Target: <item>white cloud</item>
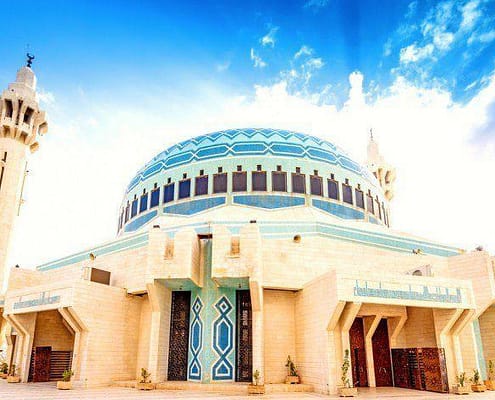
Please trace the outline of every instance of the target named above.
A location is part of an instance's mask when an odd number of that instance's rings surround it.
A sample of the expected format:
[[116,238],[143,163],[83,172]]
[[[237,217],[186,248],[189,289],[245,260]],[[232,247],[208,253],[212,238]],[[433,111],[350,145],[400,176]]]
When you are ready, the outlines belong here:
[[383,55],[386,57],[390,56],[392,51],[392,43],[391,39],[388,39],[386,43],[384,44],[383,51]]
[[273,48],[275,46],[276,40],[275,36],[277,32],[279,29],[279,27],[271,27],[268,33],[260,39],[260,43],[265,47],[268,46]]
[[42,105],[47,106],[51,106],[55,104],[55,97],[53,93],[49,91],[45,91],[43,88],[39,88],[37,92],[39,101],[40,101]]
[[400,50],[400,62],[406,64],[416,62],[424,59],[431,56],[433,54],[434,48],[433,44],[428,44],[423,47],[418,47],[415,43]]
[[480,42],[485,43],[489,43],[495,39],[495,30],[490,30],[490,31],[480,34],[478,38]]
[[226,61],[224,62],[223,62],[216,64],[216,68],[217,72],[223,72],[229,69],[231,64],[231,61]]
[[250,57],[253,62],[254,67],[261,68],[263,68],[267,66],[267,65],[260,56],[256,54],[253,48],[251,48],[250,55]]
[[314,50],[308,46],[306,45],[304,45],[295,53],[294,58],[294,59],[298,59],[299,58],[302,56],[309,56],[313,54]]
[[472,28],[477,20],[481,16],[481,12],[478,8],[479,4],[479,0],[473,0],[465,4],[462,8],[462,21],[460,27],[462,29],[468,30]]
[[433,42],[436,47],[441,50],[448,50],[453,42],[454,40],[454,34],[450,32],[442,31],[443,30],[436,29],[434,33],[433,34]]
[[309,8],[315,10],[315,11],[321,8],[324,8],[329,2],[329,0],[309,0],[304,4],[304,8]]

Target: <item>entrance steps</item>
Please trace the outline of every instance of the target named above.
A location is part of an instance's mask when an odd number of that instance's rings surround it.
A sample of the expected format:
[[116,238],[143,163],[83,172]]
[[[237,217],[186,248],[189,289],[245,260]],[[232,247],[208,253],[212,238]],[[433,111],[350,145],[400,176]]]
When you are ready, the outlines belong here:
[[[168,381],[156,383],[156,390],[169,390],[192,391],[214,392],[243,394],[247,394],[248,383],[215,383],[207,384],[184,381]],[[296,392],[313,392],[314,390],[312,385],[306,384],[290,384],[279,383],[275,384],[265,384],[265,391],[267,394]],[[113,386],[121,387],[134,388],[136,385],[136,381],[116,381]]]

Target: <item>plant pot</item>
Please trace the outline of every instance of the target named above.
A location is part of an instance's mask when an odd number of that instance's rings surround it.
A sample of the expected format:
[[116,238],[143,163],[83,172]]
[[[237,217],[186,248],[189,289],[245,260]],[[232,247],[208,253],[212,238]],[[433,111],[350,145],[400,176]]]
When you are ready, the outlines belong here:
[[265,393],[265,389],[264,385],[257,385],[251,384],[249,385],[248,386],[248,394],[251,395],[262,395]]
[[485,392],[487,388],[486,387],[484,384],[475,384],[471,385],[472,392]]
[[7,382],[10,383],[19,383],[20,381],[20,376],[8,376],[7,378]]
[[136,384],[136,388],[139,390],[154,390],[155,388],[155,384],[150,382],[142,383],[144,382],[137,382]]
[[62,390],[71,390],[72,388],[72,382],[70,381],[57,381],[57,389]]
[[299,376],[289,376],[291,375],[287,376],[286,377],[285,383],[288,384],[298,384],[299,382]]
[[340,387],[339,386],[338,391],[340,397],[356,397],[357,395],[357,388],[355,387]]
[[0,373],[0,378],[2,379],[6,379],[8,375],[7,373]]
[[464,386],[457,385],[453,387],[454,391],[455,394],[462,395],[466,395],[470,393],[471,392],[471,388],[470,387],[466,385]]
[[493,380],[485,380],[484,383],[487,389],[487,390],[494,391],[495,389],[495,381]]

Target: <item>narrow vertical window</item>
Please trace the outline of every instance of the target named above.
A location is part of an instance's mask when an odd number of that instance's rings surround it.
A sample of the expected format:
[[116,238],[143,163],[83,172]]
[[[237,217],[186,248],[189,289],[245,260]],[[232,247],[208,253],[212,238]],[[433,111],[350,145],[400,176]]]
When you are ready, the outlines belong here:
[[252,191],[266,191],[267,189],[267,178],[266,173],[265,171],[261,171],[261,165],[259,165],[257,169],[257,171],[253,171],[252,174]]
[[147,210],[148,208],[148,194],[145,189],[144,191],[143,189],[143,193],[140,199],[140,202],[139,213],[141,213]]
[[355,202],[356,206],[363,209],[365,208],[364,203],[364,193],[359,188],[355,188]]
[[346,183],[343,183],[342,186],[342,196],[343,202],[347,203],[352,205],[353,203],[352,191],[352,187],[348,184],[348,179],[346,179]]
[[190,197],[191,189],[191,179],[189,178],[185,178],[179,182],[179,191],[178,198],[181,199]]
[[150,209],[159,205],[160,193],[160,189],[157,184],[156,182],[153,189],[151,192],[150,205]]
[[381,219],[381,213],[379,200],[378,196],[376,196],[375,201],[375,206],[374,211],[375,209],[375,215]]
[[164,194],[163,199],[163,203],[166,203],[171,202],[174,200],[175,184],[170,182],[168,184],[164,186],[164,191],[163,189]]
[[339,200],[339,193],[338,182],[332,178],[327,180],[328,186],[328,197],[337,200]]
[[[195,178],[195,196],[205,195],[208,194],[208,175],[203,175]],[[200,171],[203,172],[205,171]]]
[[281,166],[277,166],[277,171],[273,171],[272,174],[272,191],[283,192],[287,192],[287,174],[281,170]]
[[247,172],[241,171],[243,170],[238,168],[238,170],[232,174],[232,188],[233,192],[243,192],[247,191]]
[[310,185],[311,195],[313,195],[322,196],[323,194],[322,177],[321,177],[317,175],[317,171],[315,171],[315,174],[310,176]]
[[367,196],[367,211],[372,214],[374,214],[374,204],[373,199],[371,195],[371,191],[369,189]]
[[213,176],[213,193],[226,193],[227,191],[227,173],[222,173],[221,171]]
[[129,215],[130,207],[129,201],[127,201],[127,204],[125,210],[125,223],[127,223],[129,219]]
[[305,174],[302,174],[299,167],[296,167],[296,172],[292,174],[291,178],[292,182],[292,192],[295,193],[300,193],[305,194],[306,192],[305,178]]
[[131,217],[132,219],[135,215],[136,216],[138,209],[138,200],[136,194],[132,202],[131,209]]
[[10,118],[14,117],[13,116],[13,108],[12,101],[7,99],[5,101],[6,108],[5,117]]

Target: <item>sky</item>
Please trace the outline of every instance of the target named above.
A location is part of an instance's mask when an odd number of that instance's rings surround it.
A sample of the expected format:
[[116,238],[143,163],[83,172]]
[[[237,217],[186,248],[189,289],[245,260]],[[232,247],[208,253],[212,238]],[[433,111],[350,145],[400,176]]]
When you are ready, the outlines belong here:
[[392,202],[392,228],[470,250],[480,245],[495,254],[494,172],[495,168],[495,2],[483,0],[409,1],[298,0],[294,1],[100,1],[69,2],[39,1],[8,2],[0,0],[2,19],[16,24],[0,24],[0,88],[6,88],[25,61],[26,49],[35,54],[33,68],[37,74],[40,102],[49,115],[50,131],[41,141],[40,150],[30,158],[28,181],[9,263],[29,268],[115,238],[119,207],[125,188],[137,170],[159,152],[180,140],[221,129],[240,127],[270,127],[290,129],[320,136],[345,148],[356,161],[365,162],[369,128],[373,130],[383,155],[397,170],[396,195]]

